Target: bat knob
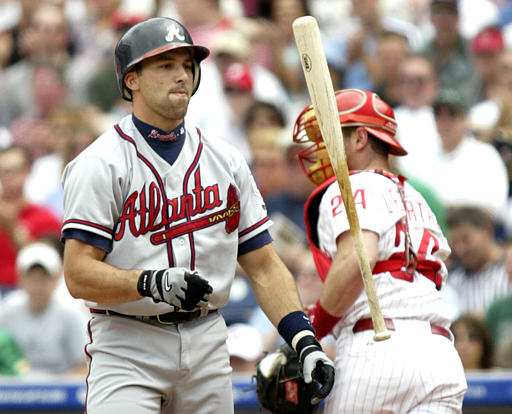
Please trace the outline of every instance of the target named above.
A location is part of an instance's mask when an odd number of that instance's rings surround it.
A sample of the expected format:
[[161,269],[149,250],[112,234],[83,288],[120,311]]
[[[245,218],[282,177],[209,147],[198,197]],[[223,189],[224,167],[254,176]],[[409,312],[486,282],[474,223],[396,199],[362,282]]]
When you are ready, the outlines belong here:
[[387,330],[386,330],[382,332],[375,333],[373,338],[375,342],[386,340],[390,338],[390,332]]

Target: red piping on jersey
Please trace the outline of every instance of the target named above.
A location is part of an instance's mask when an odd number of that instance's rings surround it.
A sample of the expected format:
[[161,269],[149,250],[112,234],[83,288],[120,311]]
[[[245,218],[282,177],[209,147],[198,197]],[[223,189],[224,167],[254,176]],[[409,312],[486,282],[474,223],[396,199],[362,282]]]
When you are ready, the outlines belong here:
[[250,232],[256,228],[262,225],[270,219],[268,216],[256,223],[250,227],[240,232],[239,235],[241,237]]
[[[117,123],[114,127],[120,137],[126,140],[132,144],[135,148],[136,154],[138,158],[142,160],[143,163],[147,165],[152,172],[156,179],[161,192],[164,203],[167,202],[167,198],[163,181],[155,167],[151,163],[151,162],[144,157],[138,150],[137,146],[133,138],[127,135],[123,132]],[[174,263],[172,251],[172,244],[169,242],[167,246],[168,259],[170,267],[174,267]],[[166,224],[165,228],[169,229],[169,224]]]
[[[195,169],[198,164],[200,156],[202,152],[203,146],[201,133],[199,129],[200,128],[196,128],[199,140],[198,148],[195,156],[185,175],[183,182],[183,195],[187,194],[188,182],[193,170]],[[194,237],[192,231],[188,235],[191,254],[190,265],[190,269],[193,270],[195,269],[195,250]],[[191,221],[190,220],[190,214],[188,210],[189,209],[185,209],[185,214],[187,222]],[[197,169],[197,174],[199,174],[200,168]]]
[[89,379],[91,369],[92,361],[92,356],[87,350],[87,346],[93,343],[92,333],[91,328],[91,324],[92,318],[90,321],[89,319],[87,326],[87,330],[90,341],[89,343],[84,346],[84,351],[88,358],[89,358],[88,371],[85,381],[86,383],[86,392],[84,406],[84,413],[87,414],[87,400],[89,388],[88,377]]
[[98,224],[83,220],[75,219],[69,219],[64,222],[63,225],[64,226],[69,223],[81,224],[84,225],[96,228],[106,232],[110,234],[113,234],[113,230],[107,227]]

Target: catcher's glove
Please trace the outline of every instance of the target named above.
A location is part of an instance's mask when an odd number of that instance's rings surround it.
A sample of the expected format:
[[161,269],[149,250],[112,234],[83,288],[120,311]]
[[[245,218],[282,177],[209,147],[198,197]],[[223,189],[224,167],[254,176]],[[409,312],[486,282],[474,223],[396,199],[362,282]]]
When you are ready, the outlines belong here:
[[306,384],[303,377],[298,355],[288,344],[284,344],[275,352],[269,353],[262,358],[257,364],[256,381],[256,387],[258,399],[262,407],[273,413],[280,414],[311,414],[316,406],[310,403],[313,396],[318,390],[318,386],[316,381]]

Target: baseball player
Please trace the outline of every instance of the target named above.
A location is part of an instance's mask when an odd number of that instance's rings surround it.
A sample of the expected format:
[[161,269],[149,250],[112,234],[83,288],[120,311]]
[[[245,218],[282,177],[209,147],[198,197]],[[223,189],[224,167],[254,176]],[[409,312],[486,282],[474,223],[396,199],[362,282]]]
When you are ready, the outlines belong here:
[[315,398],[316,403],[327,395],[334,381],[334,366],[319,346],[308,318],[302,310],[292,276],[274,252],[268,230],[271,223],[266,214],[265,205],[243,158],[235,149],[219,140],[213,140],[198,129],[185,125],[184,120],[190,98],[200,84],[200,61],[208,56],[208,49],[195,45],[186,29],[179,22],[158,16],[136,24],[123,35],[115,48],[115,61],[119,87],[123,98],[133,102],[133,113],[104,133],[66,167],[63,173],[65,219],[63,227],[65,280],[72,296],[88,301],[92,315],[88,328],[90,342],[86,347],[90,370],[87,380],[86,412],[90,414],[117,413],[171,413],[180,414],[233,413],[233,403],[226,324],[217,310],[226,304],[237,261],[247,273],[259,303],[284,338],[300,354],[305,381],[317,380],[321,385]]
[[450,249],[431,210],[421,195],[408,184],[403,177],[389,172],[388,155],[404,156],[408,154],[395,138],[396,122],[391,107],[371,91],[349,89],[336,92],[351,185],[364,243],[373,272],[376,290],[391,339],[375,343],[372,320],[344,205],[312,107],[308,106],[299,114],[294,127],[294,141],[311,144],[297,155],[303,170],[317,187],[310,196],[305,207],[308,237],[318,270],[324,284],[320,298],[311,309],[310,317],[319,339],[332,332],[336,338],[336,382],[325,406],[325,413],[460,413],[466,385],[462,364],[453,344],[453,336],[448,328],[450,323],[440,295],[447,273],[443,260],[449,255]]

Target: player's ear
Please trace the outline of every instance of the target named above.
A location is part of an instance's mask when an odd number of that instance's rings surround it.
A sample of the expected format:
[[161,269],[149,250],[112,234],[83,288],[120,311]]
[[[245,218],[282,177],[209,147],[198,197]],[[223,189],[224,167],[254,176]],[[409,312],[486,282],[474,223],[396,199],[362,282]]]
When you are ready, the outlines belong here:
[[138,74],[136,70],[132,70],[125,74],[124,80],[125,86],[131,91],[139,90],[139,79]]
[[356,147],[357,149],[361,149],[365,147],[367,145],[369,137],[368,136],[368,132],[362,127],[358,127],[355,132],[355,139]]

